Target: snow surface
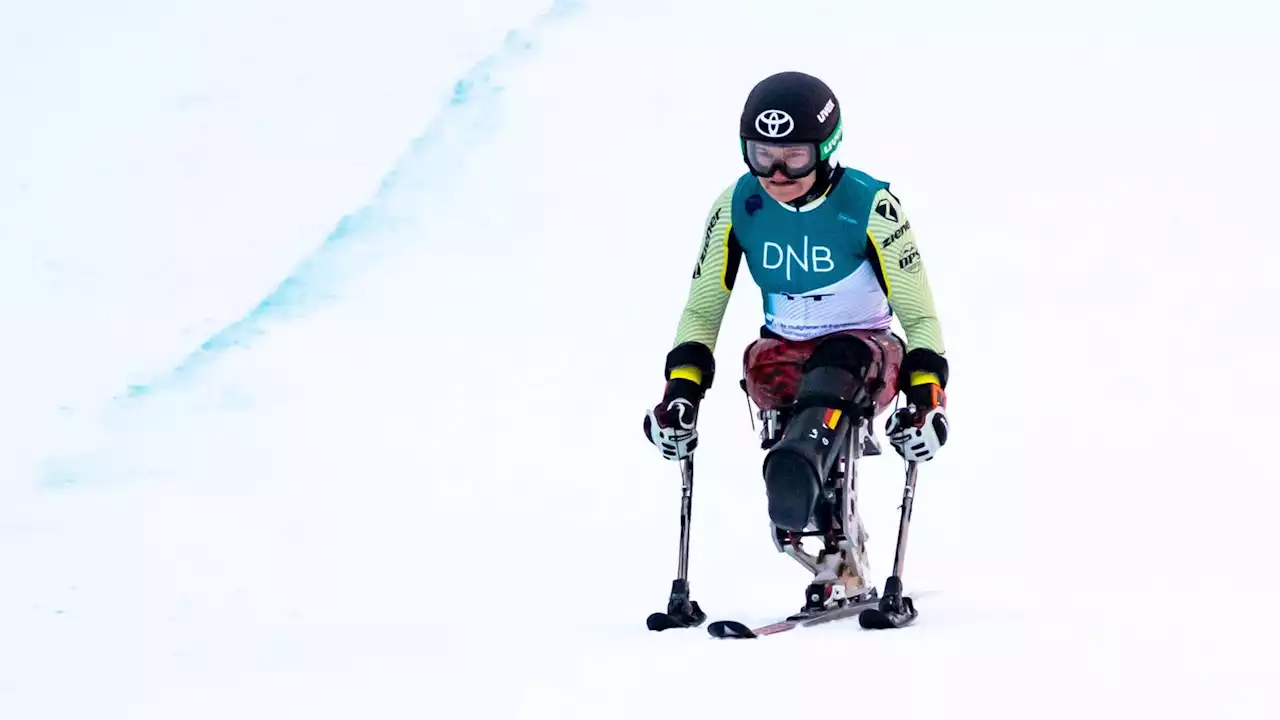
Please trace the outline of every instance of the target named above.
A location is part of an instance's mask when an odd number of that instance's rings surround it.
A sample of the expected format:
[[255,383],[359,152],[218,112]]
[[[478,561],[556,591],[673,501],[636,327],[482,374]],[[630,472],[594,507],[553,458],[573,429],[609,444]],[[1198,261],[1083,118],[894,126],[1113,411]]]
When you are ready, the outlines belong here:
[[[0,8],[0,718],[864,717],[1275,717],[1277,486],[1271,368],[1279,345],[1275,229],[1280,9],[1262,2],[789,2],[621,2],[359,3],[227,0],[216,4],[65,0]],[[733,133],[742,98],[759,77],[789,67],[822,74],[840,93],[847,117],[842,161],[892,181],[920,236],[950,347],[952,441],[921,473],[906,573],[909,586],[933,590],[915,627],[878,635],[840,624],[748,643],[712,643],[703,631],[647,633],[643,617],[663,607],[676,560],[679,473],[641,438],[642,410],[654,403],[709,202],[742,171]],[[769,541],[756,436],[732,374],[760,322],[758,295],[745,270],[720,338],[721,381],[704,407],[693,525],[693,596],[715,617],[763,620],[796,608],[806,574]],[[862,495],[877,575],[891,564],[902,468],[891,456],[866,464]]]

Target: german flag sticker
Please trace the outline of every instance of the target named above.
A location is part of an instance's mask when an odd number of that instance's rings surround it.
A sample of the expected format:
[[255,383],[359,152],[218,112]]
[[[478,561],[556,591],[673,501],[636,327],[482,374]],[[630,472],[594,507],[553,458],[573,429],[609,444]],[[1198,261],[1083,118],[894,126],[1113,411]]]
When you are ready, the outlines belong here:
[[837,409],[829,409],[825,412],[823,423],[826,428],[834,430],[841,416],[841,411]]

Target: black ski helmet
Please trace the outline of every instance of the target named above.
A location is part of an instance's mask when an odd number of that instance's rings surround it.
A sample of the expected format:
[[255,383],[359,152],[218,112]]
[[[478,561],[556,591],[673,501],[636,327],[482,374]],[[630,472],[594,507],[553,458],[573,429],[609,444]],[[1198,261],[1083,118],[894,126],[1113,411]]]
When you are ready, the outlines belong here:
[[[770,176],[776,168],[791,178],[803,177],[819,166],[830,168],[829,160],[842,139],[842,122],[840,105],[833,91],[820,79],[802,72],[788,71],[772,75],[759,82],[747,96],[740,119],[740,141],[744,160],[755,175]],[[754,153],[749,150],[757,143],[772,146],[812,146],[812,159],[804,165],[788,167],[779,161],[767,167],[753,161]]]

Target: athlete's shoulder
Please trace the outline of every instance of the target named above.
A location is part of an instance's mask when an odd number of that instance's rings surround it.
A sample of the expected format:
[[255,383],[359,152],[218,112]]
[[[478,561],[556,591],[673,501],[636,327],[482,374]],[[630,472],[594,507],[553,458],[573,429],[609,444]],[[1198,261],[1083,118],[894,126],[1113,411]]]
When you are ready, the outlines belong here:
[[727,237],[733,224],[733,208],[739,182],[735,181],[722,188],[716,196],[706,214],[705,221],[705,227],[702,233],[702,248],[699,260],[705,259],[712,237],[722,235]]
[[885,187],[877,191],[872,200],[867,214],[868,228],[876,238],[883,239],[893,236],[900,237],[905,231],[910,229],[911,223],[900,199],[889,188]]
[[901,202],[891,189],[890,183],[859,169],[841,167],[842,176],[836,186],[843,195],[846,204],[857,208],[867,219],[869,226],[886,222],[896,226],[904,215]]
[[734,205],[736,200],[740,205],[740,200],[749,190],[748,182],[752,176],[748,173],[722,186],[714,197],[712,204],[712,212],[720,208],[728,209]]
[[841,219],[850,224],[841,226],[847,230],[855,233],[857,242],[862,242],[865,238],[864,234],[871,226],[871,220],[880,193],[887,190],[889,184],[861,170],[842,166],[836,169],[837,174],[833,179],[833,186],[828,199],[830,207],[829,212],[838,212]]
[[737,193],[738,184],[736,181],[721,188],[712,201],[706,215],[706,233],[710,233],[716,225],[731,223],[734,200]]
[[842,166],[838,171],[841,175],[836,183],[836,189],[845,198],[860,204],[870,202],[880,191],[887,191],[889,183],[877,178],[862,170]]
[[842,181],[850,181],[855,185],[873,192],[881,188],[889,188],[889,182],[880,179],[865,171],[859,169],[846,166],[842,166],[841,169],[843,174]]
[[715,197],[707,214],[708,222],[712,223],[719,219],[735,223],[754,214],[762,205],[761,188],[754,176],[750,173],[744,173],[722,188]]
[[750,198],[759,195],[761,188],[757,178],[749,172],[745,172],[734,181],[732,199],[733,207],[736,212],[742,212],[746,210]]

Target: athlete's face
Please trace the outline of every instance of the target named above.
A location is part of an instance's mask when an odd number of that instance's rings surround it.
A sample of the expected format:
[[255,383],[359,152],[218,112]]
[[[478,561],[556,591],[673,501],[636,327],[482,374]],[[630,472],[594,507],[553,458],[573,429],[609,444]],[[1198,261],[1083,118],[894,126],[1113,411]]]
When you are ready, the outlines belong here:
[[775,170],[772,176],[759,178],[762,185],[768,194],[780,203],[787,203],[804,196],[813,186],[816,180],[816,171],[810,173],[801,179],[795,180],[789,179],[779,170]]

